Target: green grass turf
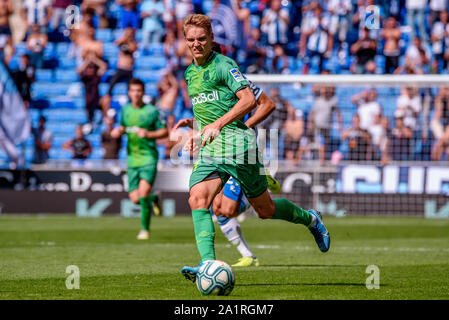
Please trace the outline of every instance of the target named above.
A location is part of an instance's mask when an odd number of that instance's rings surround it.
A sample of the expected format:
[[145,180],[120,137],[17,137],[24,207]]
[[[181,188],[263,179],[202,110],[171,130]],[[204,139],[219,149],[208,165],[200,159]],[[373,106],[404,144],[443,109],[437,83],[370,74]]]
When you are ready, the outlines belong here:
[[[331,251],[324,254],[319,251],[309,231],[303,225],[296,226],[280,221],[264,221],[249,217],[241,224],[248,241],[261,262],[261,266],[239,269],[235,268],[236,286],[229,297],[202,297],[192,283],[184,279],[180,273],[180,268],[185,265],[197,265],[199,258],[194,241],[193,226],[190,217],[153,218],[151,241],[136,241],[139,219],[118,217],[84,218],[45,215],[41,216],[0,216],[0,299],[228,299],[449,299],[449,221],[414,218],[354,218],[324,218],[332,237]],[[216,246],[217,258],[233,264],[239,257],[237,250],[229,245],[216,225]],[[380,290],[368,290],[365,285],[367,265],[377,265],[380,270]],[[71,264],[80,268],[80,290],[66,290],[66,268]]]

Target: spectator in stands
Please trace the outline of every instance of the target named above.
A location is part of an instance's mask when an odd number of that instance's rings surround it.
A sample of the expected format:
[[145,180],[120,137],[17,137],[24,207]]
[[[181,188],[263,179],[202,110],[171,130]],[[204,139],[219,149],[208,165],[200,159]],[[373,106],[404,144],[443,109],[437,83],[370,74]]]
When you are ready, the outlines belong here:
[[27,30],[27,35],[31,32],[31,28],[34,24],[38,25],[43,33],[47,33],[47,27],[51,19],[52,13],[52,0],[24,0],[21,7],[20,14],[25,26]]
[[389,156],[392,160],[397,161],[402,161],[411,160],[411,145],[413,133],[411,129],[404,124],[404,118],[405,114],[403,110],[396,110],[394,115],[395,119],[395,126],[392,128],[388,138],[388,144]]
[[50,28],[53,30],[58,30],[61,25],[65,25],[66,22],[68,18],[68,14],[66,11],[68,7],[74,4],[74,0],[54,0],[52,7],[52,15],[50,23]]
[[400,28],[397,24],[397,20],[392,16],[387,19],[384,27],[381,33],[381,39],[385,39],[385,43],[383,47],[383,54],[385,57],[385,61],[384,72],[387,74],[393,74],[399,65],[400,49],[399,42],[401,38],[402,33]]
[[42,69],[44,64],[44,51],[48,44],[48,38],[46,34],[41,32],[38,24],[33,24],[31,34],[28,36],[26,44],[27,48],[30,53],[30,65],[36,69]]
[[245,41],[250,35],[251,25],[250,17],[251,15],[251,12],[249,8],[245,7],[244,2],[243,0],[232,1],[231,3],[233,10],[238,19],[239,20],[240,20],[243,25],[243,33]]
[[100,107],[100,101],[99,86],[101,78],[107,70],[107,63],[100,59],[91,51],[85,60],[84,60],[83,64],[78,67],[77,71],[84,85],[85,89],[85,105],[88,116],[89,122],[92,126],[94,115],[95,109],[102,109],[103,115],[103,119],[106,115],[107,110]]
[[320,59],[318,63],[319,73],[323,70],[325,58],[330,58],[332,53],[333,43],[333,37],[330,33],[328,28],[329,24],[329,17],[324,15],[322,7],[318,4],[313,5],[313,16],[310,16],[307,20],[308,24],[304,26],[303,32],[300,39],[300,55],[304,60],[304,67],[303,74],[308,74],[311,59],[316,56]]
[[140,9],[141,13],[141,18],[143,19],[142,30],[142,46],[145,50],[149,50],[149,44],[154,43],[160,43],[161,39],[164,34],[164,30],[162,18],[165,10],[164,6],[161,0],[144,0],[142,4]]
[[262,45],[261,40],[261,36],[259,28],[252,28],[250,33],[250,37],[248,38],[246,50],[246,58],[244,61],[243,65],[246,72],[252,74],[263,73],[267,73],[265,66],[265,62],[267,55],[267,49]]
[[350,22],[349,19],[352,12],[352,4],[351,0],[328,0],[327,6],[330,16],[330,22],[329,30],[331,35],[336,37],[339,43],[338,51],[340,51],[342,44],[346,42],[346,40]]
[[162,0],[164,5],[164,13],[162,18],[164,23],[165,30],[171,30],[175,32],[176,33],[176,37],[178,36],[175,18],[174,7],[174,0]]
[[135,30],[139,28],[140,15],[138,6],[141,0],[116,0],[118,5],[120,5],[120,13],[119,28],[122,29],[131,28]]
[[166,33],[163,39],[163,53],[167,60],[167,64],[166,68],[170,70],[175,71],[178,67],[179,61],[178,63],[177,49],[178,41],[176,37],[176,35],[174,31],[169,29],[170,30],[166,30]]
[[371,137],[368,131],[360,127],[360,118],[358,114],[355,114],[352,119],[352,128],[349,128],[343,131],[343,133],[341,137],[341,141],[348,140],[348,148],[347,160],[354,161],[363,161],[372,159],[372,148]]
[[282,69],[280,72],[284,72],[288,71],[288,60],[285,52],[287,48],[288,40],[288,25],[290,21],[288,10],[281,7],[281,0],[271,0],[270,4],[270,8],[265,11],[261,20],[260,27],[262,32],[266,34],[268,44],[273,48],[273,52],[272,69],[275,73],[279,72],[278,68],[278,63],[281,58],[282,61]]
[[409,58],[405,58],[404,60],[404,64],[398,67],[394,72],[394,74],[400,75],[398,74],[422,74],[424,73],[423,70],[410,59]]
[[295,113],[295,109],[291,105],[289,101],[281,97],[279,90],[276,86],[270,90],[269,96],[275,104],[276,108],[273,112],[272,115],[263,122],[263,127],[266,129],[276,129],[281,131],[285,122],[289,117],[293,117]]
[[77,61],[78,66],[82,64],[83,62],[91,52],[95,54],[97,58],[103,58],[103,43],[95,39],[95,29],[93,19],[95,12],[93,8],[87,8],[83,13],[83,17],[79,25],[79,29],[72,30],[73,54]]
[[106,128],[101,135],[102,147],[104,151],[103,159],[117,159],[122,145],[122,141],[121,137],[117,138],[111,138],[111,131],[113,130],[115,123],[115,119],[112,117],[105,117]]
[[[308,121],[307,130],[313,131],[313,143],[321,145],[324,151],[331,149],[331,129],[333,125],[333,116],[335,115],[337,119],[338,130],[341,134],[342,130],[342,119],[340,111],[338,107],[338,100],[335,94],[335,87],[316,84],[313,88],[312,91],[315,97],[313,107],[308,117]],[[322,74],[330,74],[328,70],[322,72]]]
[[381,114],[377,114],[374,119],[372,126],[368,130],[369,133],[372,139],[373,153],[373,160],[380,160],[384,163],[388,162],[387,155],[388,154],[386,149],[387,143],[388,138],[387,138],[389,126],[389,120],[386,116],[384,119]]
[[108,93],[109,96],[112,96],[114,87],[117,83],[122,82],[128,83],[133,77],[134,61],[134,53],[137,51],[138,45],[135,39],[135,30],[131,28],[126,28],[122,36],[115,41],[115,43],[119,48],[119,55],[117,65],[117,71],[112,77],[110,81],[110,85]]
[[76,128],[75,134],[75,138],[67,141],[62,145],[63,149],[73,152],[73,159],[86,159],[92,152],[92,147],[90,142],[84,136],[82,127],[84,126],[80,125]]
[[417,130],[419,126],[418,119],[419,115],[423,109],[421,97],[417,88],[408,87],[401,90],[401,94],[397,99],[397,110],[401,110],[403,115],[403,119],[404,125],[411,129],[413,131]]
[[431,52],[428,50],[427,46],[424,46],[421,39],[419,37],[415,37],[412,44],[407,48],[405,55],[405,59],[407,59],[419,69],[421,69],[425,74],[425,66],[429,64],[431,56]]
[[192,62],[193,58],[191,52],[187,48],[186,42],[183,36],[177,39],[175,46],[176,47],[177,67],[173,70],[176,78],[178,82],[184,105],[185,108],[190,109],[191,105],[190,98],[188,93],[187,86],[184,76],[185,71]]
[[42,164],[46,162],[49,158],[49,151],[52,146],[52,134],[49,130],[45,128],[46,120],[45,116],[39,116],[39,125],[37,128],[33,128],[32,132],[34,137],[34,156],[33,163],[38,164]]
[[358,108],[357,112],[359,117],[358,121],[361,129],[368,130],[372,125],[375,118],[377,114],[382,114],[382,109],[381,105],[377,101],[377,92],[373,87],[372,89],[366,90],[352,96],[351,100]]
[[10,26],[10,18],[13,13],[14,13],[14,9],[13,4],[11,0],[0,0],[0,35],[9,35],[11,36],[12,34]]
[[439,21],[436,21],[433,25],[431,31],[430,41],[432,46],[433,62],[433,72],[437,74],[441,72],[441,68],[446,69],[448,64],[449,56],[449,16],[448,11],[444,10],[439,13]]
[[300,158],[300,145],[301,139],[304,133],[305,129],[304,119],[302,110],[296,109],[289,112],[286,120],[283,125],[283,131],[285,132],[284,141],[284,158],[291,163],[289,164],[295,165],[299,162]]
[[91,9],[94,15],[93,18],[92,16],[94,28],[108,28],[109,26],[107,8],[115,0],[83,0],[81,7],[81,11],[84,12]]
[[[159,139],[156,141],[157,145],[164,145],[165,147],[164,154],[163,158],[167,160],[171,159],[171,154],[173,147],[177,145],[179,146],[182,140],[182,135],[178,135],[173,129],[176,123],[176,119],[174,115],[169,115],[166,119],[166,125],[169,133],[167,137],[162,139]],[[180,148],[178,151],[181,150]]]
[[12,72],[12,76],[19,92],[23,100],[26,107],[28,108],[31,103],[31,86],[35,79],[35,68],[31,66],[30,61],[30,57],[26,54],[21,57],[19,65],[19,69]]
[[179,87],[176,79],[171,70],[167,70],[159,82],[157,87],[158,91],[158,96],[159,98],[156,104],[157,107],[161,116],[165,119],[169,117],[173,113],[174,109],[179,93]]
[[[193,5],[191,0],[177,0],[175,1],[174,12],[176,24],[177,35],[178,39],[183,38],[183,28],[182,28],[184,20],[188,15],[193,13]],[[218,0],[215,0],[214,3]]]
[[449,131],[449,86],[441,86],[435,99],[435,111],[432,119],[430,125],[433,134],[436,140],[434,147],[432,151],[432,160],[440,160],[444,151],[444,140],[445,132]]
[[367,66],[369,62],[374,61],[377,51],[377,44],[376,40],[372,39],[370,36],[368,27],[363,30],[363,35],[351,46],[350,50],[351,54],[356,55],[356,64],[353,66],[351,66],[353,73],[360,74],[366,73],[371,70]]
[[7,66],[10,62],[15,52],[15,49],[11,33],[6,30],[8,29],[2,29],[4,30],[0,30],[0,62],[3,62]]
[[[411,38],[419,38],[425,41],[428,39],[425,27],[425,11],[427,4],[427,0],[406,0],[407,18],[407,23],[411,29]],[[418,29],[419,33],[417,35],[415,25],[416,19],[417,17]]]
[[428,16],[428,25],[431,26],[433,25],[440,15],[441,12],[446,11],[447,11],[448,7],[447,8],[448,3],[447,0],[429,0],[429,4],[430,12]]

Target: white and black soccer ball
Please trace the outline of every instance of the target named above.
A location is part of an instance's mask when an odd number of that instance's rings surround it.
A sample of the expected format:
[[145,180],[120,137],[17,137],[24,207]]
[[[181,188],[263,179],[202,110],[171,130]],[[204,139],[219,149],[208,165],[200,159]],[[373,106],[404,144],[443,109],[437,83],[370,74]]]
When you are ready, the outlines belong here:
[[226,263],[220,260],[206,260],[200,268],[196,276],[196,284],[199,291],[204,295],[229,295],[232,291],[234,287],[235,281],[235,276],[233,271],[231,267]]

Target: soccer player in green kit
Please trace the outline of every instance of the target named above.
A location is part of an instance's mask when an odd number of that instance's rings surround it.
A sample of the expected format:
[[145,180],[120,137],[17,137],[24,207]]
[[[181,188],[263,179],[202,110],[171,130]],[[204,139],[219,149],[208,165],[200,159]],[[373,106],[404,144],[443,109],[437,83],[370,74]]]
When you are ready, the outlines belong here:
[[202,262],[216,259],[214,244],[215,231],[209,208],[213,200],[231,175],[238,182],[251,205],[261,219],[279,219],[298,224],[302,224],[308,227],[322,252],[328,252],[330,245],[330,236],[318,213],[313,210],[305,210],[285,199],[272,200],[267,188],[267,180],[260,159],[253,160],[258,153],[254,131],[248,128],[242,121],[243,117],[255,107],[255,99],[247,82],[240,72],[237,65],[232,59],[212,51],[213,34],[210,20],[206,15],[194,14],[188,16],[184,21],[183,30],[187,45],[192,54],[194,61],[184,73],[195,116],[201,136],[201,148],[198,160],[195,164],[190,179],[190,191],[189,204],[191,208],[197,247],[201,257],[201,263],[195,267],[184,266],[180,272],[189,280],[195,281],[196,275]]
[[145,85],[140,79],[132,79],[128,85],[128,95],[131,102],[122,107],[121,114],[120,127],[114,128],[111,132],[112,138],[117,138],[126,133],[128,138],[127,151],[128,155],[127,160],[128,187],[129,197],[133,203],[141,205],[141,230],[136,238],[140,240],[145,240],[149,239],[149,234],[152,210],[153,204],[157,204],[158,200],[157,195],[151,194],[151,190],[156,177],[158,157],[158,153],[155,140],[168,137],[168,130],[165,123],[160,117],[157,108],[153,105],[143,103]]

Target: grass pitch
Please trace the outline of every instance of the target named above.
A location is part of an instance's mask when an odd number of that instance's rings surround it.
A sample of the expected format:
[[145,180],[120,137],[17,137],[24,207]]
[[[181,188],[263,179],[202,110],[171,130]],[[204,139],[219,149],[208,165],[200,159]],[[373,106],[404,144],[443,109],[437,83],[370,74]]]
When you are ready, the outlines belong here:
[[[190,217],[153,218],[151,241],[136,241],[139,225],[139,219],[117,217],[83,218],[44,215],[40,216],[0,216],[0,299],[194,299],[294,299],[449,299],[449,221],[414,218],[354,218],[324,218],[332,239],[330,252],[324,254],[320,252],[307,228],[278,221],[264,221],[250,217],[241,224],[246,238],[261,263],[260,267],[234,269],[236,276],[236,286],[229,297],[203,297],[193,284],[182,277],[179,269],[185,265],[197,265],[199,258],[194,241],[193,225]],[[216,257],[231,264],[239,258],[237,250],[229,245],[216,225]],[[80,290],[66,289],[66,267],[74,264],[80,269]],[[368,265],[377,265],[380,271],[380,289],[367,290],[366,284]]]

